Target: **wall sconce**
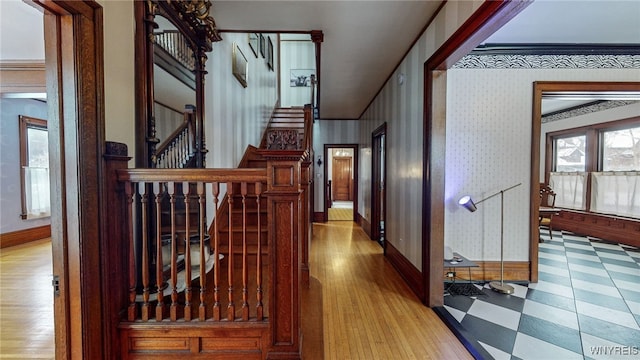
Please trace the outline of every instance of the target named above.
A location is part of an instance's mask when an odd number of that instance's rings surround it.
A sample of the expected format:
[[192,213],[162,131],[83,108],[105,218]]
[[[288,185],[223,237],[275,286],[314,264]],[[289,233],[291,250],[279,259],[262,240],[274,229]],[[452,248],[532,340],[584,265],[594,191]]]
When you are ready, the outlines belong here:
[[318,166],[321,166],[322,164],[321,156],[318,156],[317,163]]

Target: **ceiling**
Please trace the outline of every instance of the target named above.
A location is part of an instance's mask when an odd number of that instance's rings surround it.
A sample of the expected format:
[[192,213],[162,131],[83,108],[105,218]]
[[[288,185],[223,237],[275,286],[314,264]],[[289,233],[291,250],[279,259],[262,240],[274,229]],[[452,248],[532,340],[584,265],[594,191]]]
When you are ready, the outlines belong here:
[[[321,117],[325,119],[358,119],[441,4],[441,0],[398,0],[392,1],[370,0],[339,1],[335,0],[313,1],[309,0],[287,1],[214,1],[212,13],[219,29],[274,32],[323,30],[324,36],[321,52]],[[536,0],[509,23],[488,39],[485,43],[505,43],[636,44],[640,45],[640,0],[615,1],[611,0]],[[25,43],[33,43],[32,38],[42,33],[41,13],[17,0],[0,0],[0,60],[44,59],[44,45],[25,47]]]

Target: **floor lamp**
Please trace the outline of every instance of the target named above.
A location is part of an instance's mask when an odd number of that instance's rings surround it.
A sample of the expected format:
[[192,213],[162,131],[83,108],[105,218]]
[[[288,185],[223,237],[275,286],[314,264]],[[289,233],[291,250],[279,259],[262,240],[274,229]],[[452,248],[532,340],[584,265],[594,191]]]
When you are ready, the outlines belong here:
[[500,245],[501,248],[500,253],[500,262],[501,264],[500,281],[491,281],[489,285],[492,290],[505,294],[511,294],[515,291],[512,286],[504,284],[504,262],[503,258],[504,246],[504,191],[505,192],[521,185],[521,183],[517,184],[493,194],[479,201],[475,202],[467,195],[463,197],[457,202],[471,212],[475,212],[477,209],[476,205],[500,194],[501,202],[501,216],[500,220],[501,222]]

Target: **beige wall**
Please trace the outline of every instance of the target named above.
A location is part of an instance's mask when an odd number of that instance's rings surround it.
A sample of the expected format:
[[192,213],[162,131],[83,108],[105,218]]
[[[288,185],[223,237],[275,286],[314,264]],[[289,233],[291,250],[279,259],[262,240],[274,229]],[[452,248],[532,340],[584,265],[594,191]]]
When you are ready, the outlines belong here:
[[[98,3],[103,6],[104,34],[104,80],[105,102],[105,137],[107,141],[113,141],[127,144],[130,157],[135,157],[135,122],[134,43],[135,31],[134,10],[133,1],[117,1],[99,0]],[[134,166],[131,160],[129,166]]]

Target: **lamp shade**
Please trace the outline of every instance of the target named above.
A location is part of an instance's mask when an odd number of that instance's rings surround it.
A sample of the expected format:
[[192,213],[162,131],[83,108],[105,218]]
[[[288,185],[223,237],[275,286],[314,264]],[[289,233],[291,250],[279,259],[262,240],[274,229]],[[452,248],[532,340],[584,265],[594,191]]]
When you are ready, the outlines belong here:
[[459,199],[458,204],[464,207],[471,212],[476,212],[477,208],[470,196],[466,195]]

